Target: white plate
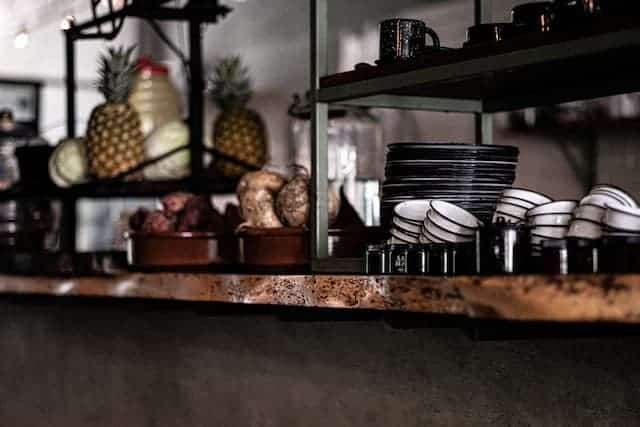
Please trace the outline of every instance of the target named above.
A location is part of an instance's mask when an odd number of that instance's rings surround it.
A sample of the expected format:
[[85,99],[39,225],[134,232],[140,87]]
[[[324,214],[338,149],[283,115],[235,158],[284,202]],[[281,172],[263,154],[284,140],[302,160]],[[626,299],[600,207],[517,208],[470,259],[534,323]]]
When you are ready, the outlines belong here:
[[399,230],[409,234],[418,236],[420,233],[421,225],[416,225],[413,223],[408,222],[403,220],[399,217],[393,217],[392,222],[395,228],[399,229]]
[[558,227],[546,226],[537,226],[531,229],[531,233],[541,237],[556,239],[560,239],[566,237],[569,227],[557,226]]
[[603,223],[608,227],[619,230],[636,232],[640,232],[640,209],[636,208],[632,208],[616,205],[618,206],[608,206],[608,207],[603,218]]
[[604,215],[607,209],[596,205],[580,204],[574,211],[574,218],[579,219],[587,220],[601,224]]
[[634,197],[625,191],[619,188],[608,185],[597,185],[592,189],[592,193],[596,192],[603,191],[616,195],[624,200],[626,205],[633,208],[639,207]]
[[516,206],[512,204],[504,203],[499,202],[496,206],[496,210],[502,213],[507,214],[513,217],[524,219],[526,214],[530,209],[525,207]]

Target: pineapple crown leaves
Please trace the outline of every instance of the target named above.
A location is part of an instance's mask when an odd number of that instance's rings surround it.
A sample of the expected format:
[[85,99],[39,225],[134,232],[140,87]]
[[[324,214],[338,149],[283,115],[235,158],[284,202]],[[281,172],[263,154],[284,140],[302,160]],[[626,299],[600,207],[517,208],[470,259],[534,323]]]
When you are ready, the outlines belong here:
[[122,103],[126,102],[132,87],[136,70],[136,65],[132,58],[133,51],[136,49],[136,45],[126,48],[122,46],[116,47],[109,47],[106,53],[101,54],[99,58],[99,77],[96,83],[96,87],[104,96],[107,102],[116,103]]
[[248,69],[242,62],[240,56],[231,56],[222,59],[215,67],[209,82],[212,100],[223,110],[239,107],[245,107],[252,95],[252,83],[250,78]]

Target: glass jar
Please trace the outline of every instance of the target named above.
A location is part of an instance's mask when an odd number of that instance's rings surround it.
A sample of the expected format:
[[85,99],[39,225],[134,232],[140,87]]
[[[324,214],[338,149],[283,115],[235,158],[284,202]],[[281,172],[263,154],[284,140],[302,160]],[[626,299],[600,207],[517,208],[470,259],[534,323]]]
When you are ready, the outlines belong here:
[[[384,146],[382,124],[367,109],[330,106],[327,137],[328,153],[328,175],[329,183],[343,188],[344,193],[365,224],[369,226],[379,225],[379,182],[384,176]],[[311,169],[311,127],[309,98],[303,103],[299,95],[295,95],[293,103],[289,110],[290,118],[290,137],[292,148],[292,162]]]

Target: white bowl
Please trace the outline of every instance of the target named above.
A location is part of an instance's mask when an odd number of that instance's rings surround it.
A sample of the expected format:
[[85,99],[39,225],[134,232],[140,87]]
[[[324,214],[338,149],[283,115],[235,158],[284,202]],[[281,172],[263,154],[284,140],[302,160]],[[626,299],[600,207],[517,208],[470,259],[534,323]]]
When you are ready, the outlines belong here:
[[531,234],[541,237],[553,239],[561,239],[565,237],[568,231],[569,227],[557,226],[556,227],[552,226],[537,226],[531,229]]
[[527,212],[530,208],[520,207],[515,205],[499,202],[496,206],[496,211],[512,216],[517,218],[524,219]]
[[431,233],[428,230],[424,229],[421,236],[422,236],[431,243],[447,243],[447,242],[435,236]]
[[542,214],[528,217],[527,224],[534,226],[568,226],[573,218],[573,214]]
[[459,206],[439,200],[431,201],[431,209],[439,216],[462,227],[472,230],[479,228],[483,223],[472,214]]
[[387,241],[388,244],[401,245],[407,245],[410,244],[393,236],[391,236]]
[[446,231],[464,236],[468,236],[472,237],[475,236],[475,231],[465,227],[463,227],[449,220],[438,215],[434,210],[430,210],[427,214],[427,217],[423,223],[423,227],[427,227],[429,223],[433,223],[440,228]]
[[615,193],[610,192],[610,191],[602,189],[603,190],[594,190],[588,194],[593,196],[596,195],[600,195],[609,197],[613,199],[619,203],[620,204],[627,207],[633,207],[631,202],[627,199]]
[[597,185],[592,188],[591,193],[603,191],[617,196],[623,199],[626,205],[633,208],[638,207],[638,204],[634,197],[625,191],[619,188],[610,185],[606,185],[600,184],[602,185]]
[[433,223],[429,221],[426,226],[426,235],[430,240],[433,236],[438,240],[449,243],[462,243],[471,242],[475,240],[475,236],[464,236],[452,233],[448,231],[444,230]]
[[524,222],[524,218],[517,218],[499,211],[495,211],[492,221],[493,223],[497,223],[501,221],[505,223],[514,224],[522,222]]
[[588,195],[581,200],[579,205],[593,205],[605,208],[608,206],[613,206],[618,205],[623,206],[623,204],[617,199],[608,194],[598,193]]
[[393,211],[395,216],[399,217],[405,221],[407,221],[419,225],[423,222],[430,207],[431,200],[422,199],[420,200],[412,200],[399,203],[395,206]]
[[603,233],[602,226],[593,222],[587,220],[575,219],[571,224],[567,233],[567,237],[572,237],[588,239],[594,240],[600,238]]
[[545,195],[534,191],[518,188],[510,188],[503,191],[501,197],[511,197],[519,199],[538,205],[548,203],[552,201],[552,199]]
[[537,215],[548,214],[571,214],[576,207],[578,203],[576,201],[564,200],[556,201],[540,205],[528,211],[526,215],[528,217]]
[[640,232],[640,209],[621,206],[608,206],[608,207],[603,218],[603,223],[610,228],[618,230],[636,232]]
[[574,211],[574,218],[578,219],[591,221],[600,224],[606,211],[606,208],[600,206],[588,204],[580,204]]
[[415,244],[419,243],[418,238],[418,236],[413,236],[406,233],[396,228],[391,228],[390,233],[392,237],[394,237],[400,241],[406,243],[411,244]]
[[416,225],[410,222],[403,220],[399,217],[395,217],[391,220],[394,227],[408,234],[418,236],[420,233],[421,225]]
[[423,234],[421,234],[418,239],[420,244],[432,244],[433,242],[427,237]]
[[537,204],[524,200],[512,197],[500,197],[500,198],[497,203],[507,203],[525,208],[529,209],[533,208],[538,205]]

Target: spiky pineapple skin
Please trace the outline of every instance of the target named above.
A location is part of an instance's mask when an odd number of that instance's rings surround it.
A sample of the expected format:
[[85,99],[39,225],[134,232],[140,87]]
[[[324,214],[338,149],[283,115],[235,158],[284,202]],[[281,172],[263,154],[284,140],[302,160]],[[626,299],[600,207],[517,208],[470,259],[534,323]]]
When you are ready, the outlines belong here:
[[112,178],[134,167],[144,160],[144,137],[142,133],[138,114],[128,103],[111,103],[107,102],[98,106],[92,111],[88,125],[86,139],[88,160],[91,173],[99,179]]
[[[252,110],[242,107],[236,107],[221,111],[214,124],[214,147],[220,152],[260,169],[266,163],[267,147],[265,125],[259,114]],[[248,169],[224,159],[218,158],[215,163],[219,172],[225,176],[238,177],[249,171]]]

